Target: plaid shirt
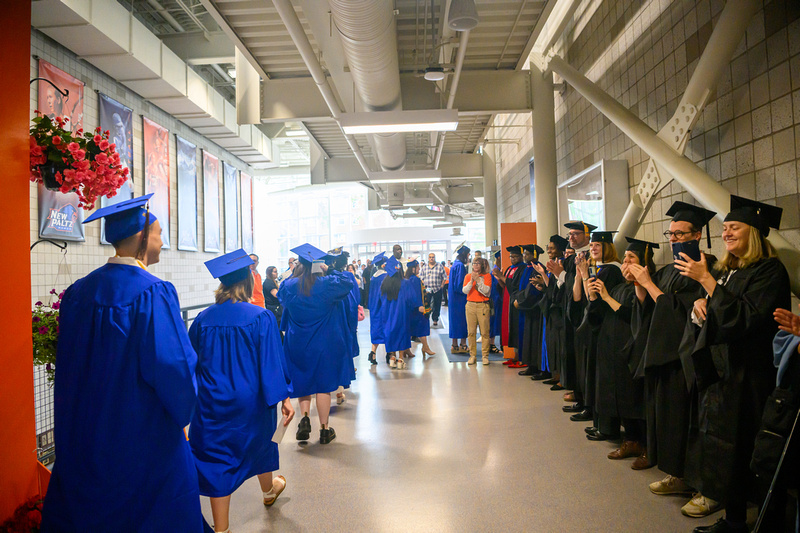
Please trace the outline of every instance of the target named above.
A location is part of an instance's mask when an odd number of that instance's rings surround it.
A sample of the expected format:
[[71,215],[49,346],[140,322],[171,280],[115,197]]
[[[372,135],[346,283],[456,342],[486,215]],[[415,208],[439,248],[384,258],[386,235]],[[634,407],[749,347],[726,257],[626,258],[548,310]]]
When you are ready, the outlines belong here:
[[438,261],[432,269],[427,262],[421,266],[420,276],[428,292],[436,292],[442,288],[446,278],[445,268]]

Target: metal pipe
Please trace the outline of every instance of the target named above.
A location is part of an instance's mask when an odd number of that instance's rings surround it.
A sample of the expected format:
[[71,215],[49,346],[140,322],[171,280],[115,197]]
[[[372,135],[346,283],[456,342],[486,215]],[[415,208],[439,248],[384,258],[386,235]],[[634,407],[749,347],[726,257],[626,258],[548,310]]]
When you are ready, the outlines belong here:
[[[466,52],[470,30],[461,32],[459,43],[459,48],[457,53],[456,64],[451,85],[446,109],[452,109],[454,104]],[[446,134],[442,131],[439,136],[434,163],[434,169],[438,169],[442,154]]]
[[[659,138],[655,132],[635,115],[575,69],[559,56],[553,56],[550,60],[549,66],[563,78],[641,148],[657,163],[662,166],[696,199],[705,207],[716,212],[720,221],[728,213],[730,206],[730,193],[710,176],[686,157],[675,152],[672,148]],[[773,232],[770,237],[770,241],[778,250],[784,264],[789,271],[794,293],[800,295],[800,252],[777,232]]]
[[156,10],[173,28],[179,32],[183,32],[185,31],[181,24],[169,13],[165,7],[160,4],[157,0],[147,0],[148,4]]
[[[274,6],[311,74],[314,81],[333,117],[338,125],[342,111],[337,102],[332,88],[317,58],[293,7],[290,0],[273,0]],[[345,139],[368,179],[371,170],[354,137],[347,134],[342,130]]]

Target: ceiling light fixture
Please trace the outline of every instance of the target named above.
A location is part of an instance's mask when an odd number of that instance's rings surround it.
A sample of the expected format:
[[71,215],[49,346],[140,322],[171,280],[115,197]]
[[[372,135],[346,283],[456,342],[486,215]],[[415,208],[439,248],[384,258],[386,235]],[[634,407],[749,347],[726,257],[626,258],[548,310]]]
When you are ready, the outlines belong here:
[[228,68],[227,71],[228,76],[233,79],[236,79],[236,69],[234,68]]
[[437,66],[430,66],[425,69],[424,78],[429,81],[434,81],[434,82],[443,80],[445,77],[444,68]]
[[340,115],[340,125],[346,134],[402,133],[407,132],[436,131],[456,131],[458,124],[458,110],[426,110],[347,113]]
[[476,6],[474,0],[452,0],[450,6],[448,13],[448,26],[455,31],[464,31],[471,30],[477,26],[479,21]]
[[286,130],[284,134],[288,137],[306,137],[307,133],[303,130]]

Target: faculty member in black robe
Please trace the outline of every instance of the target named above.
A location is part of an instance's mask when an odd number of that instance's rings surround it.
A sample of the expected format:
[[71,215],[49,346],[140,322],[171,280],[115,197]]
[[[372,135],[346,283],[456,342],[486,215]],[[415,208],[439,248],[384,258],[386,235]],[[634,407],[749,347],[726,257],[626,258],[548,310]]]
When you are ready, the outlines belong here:
[[711,275],[704,257],[695,263],[684,254],[675,264],[681,274],[698,282],[707,296],[694,303],[693,321],[702,325],[694,345],[681,351],[688,384],[699,389],[699,421],[690,438],[690,456],[686,481],[708,497],[725,503],[726,517],[711,526],[694,529],[697,533],[746,532],[746,506],[749,493],[755,483],[749,464],[766,399],[775,387],[776,372],[772,362],[772,340],[778,329],[773,317],[773,311],[790,306],[790,284],[788,274],[767,237],[771,227],[778,230],[782,212],[779,208],[732,195],[731,210],[722,225],[726,254],[715,266],[719,279]]
[[523,278],[524,287],[520,286],[516,299],[516,308],[524,316],[523,327],[523,340],[520,352],[520,363],[528,367],[518,373],[524,376],[532,376],[540,371],[543,330],[540,303],[544,293],[544,286],[539,273],[534,267],[539,265],[538,258],[545,251],[536,244],[523,246],[523,260],[531,270],[526,283]]

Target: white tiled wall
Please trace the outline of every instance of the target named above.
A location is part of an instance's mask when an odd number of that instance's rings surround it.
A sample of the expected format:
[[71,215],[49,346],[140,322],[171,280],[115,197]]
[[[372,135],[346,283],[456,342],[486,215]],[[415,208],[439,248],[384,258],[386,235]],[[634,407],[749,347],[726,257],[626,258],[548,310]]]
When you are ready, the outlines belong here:
[[[685,154],[731,192],[783,207],[782,234],[800,248],[800,202],[799,197],[800,145],[800,3],[789,0],[766,0],[753,20],[691,134]],[[722,0],[661,0],[605,1],[601,3],[575,42],[568,45],[565,59],[657,131],[673,114],[724,5]],[[601,159],[628,160],[631,193],[640,180],[650,158],[571,86],[562,95],[555,93],[556,137],[559,183]],[[521,199],[527,195],[528,175],[520,171],[520,164],[529,160],[533,151],[506,144],[498,149],[500,187],[498,211],[501,221],[519,220]],[[668,222],[663,214],[674,200],[695,201],[675,182],[661,192],[637,236],[660,242]],[[713,251],[721,254],[720,223],[712,220]]]
[[[145,116],[170,130],[170,230],[171,248],[162,250],[160,262],[149,269],[154,274],[173,283],[179,294],[181,307],[213,302],[213,290],[219,285],[210,276],[202,263],[218,254],[177,251],[177,202],[175,133],[198,146],[198,194],[197,203],[199,247],[202,251],[204,229],[201,149],[205,149],[241,170],[252,172],[246,164],[179,121],[143,99],[39,32],[33,30],[31,48],[31,78],[38,76],[38,62],[33,56],[40,57],[86,83],[84,106],[84,129],[91,130],[99,125],[98,90],[133,109],[134,189],[136,197],[144,193],[142,122],[140,116]],[[32,252],[32,303],[38,300],[48,301],[51,287],[60,292],[71,283],[100,266],[113,254],[113,247],[99,244],[100,223],[85,224],[86,242],[69,242],[67,254],[46,243],[39,244]],[[31,243],[38,239],[38,222],[37,187],[31,183],[30,194],[30,221]],[[37,106],[37,83],[31,85],[31,117]],[[220,190],[220,224],[224,226],[223,194]]]

